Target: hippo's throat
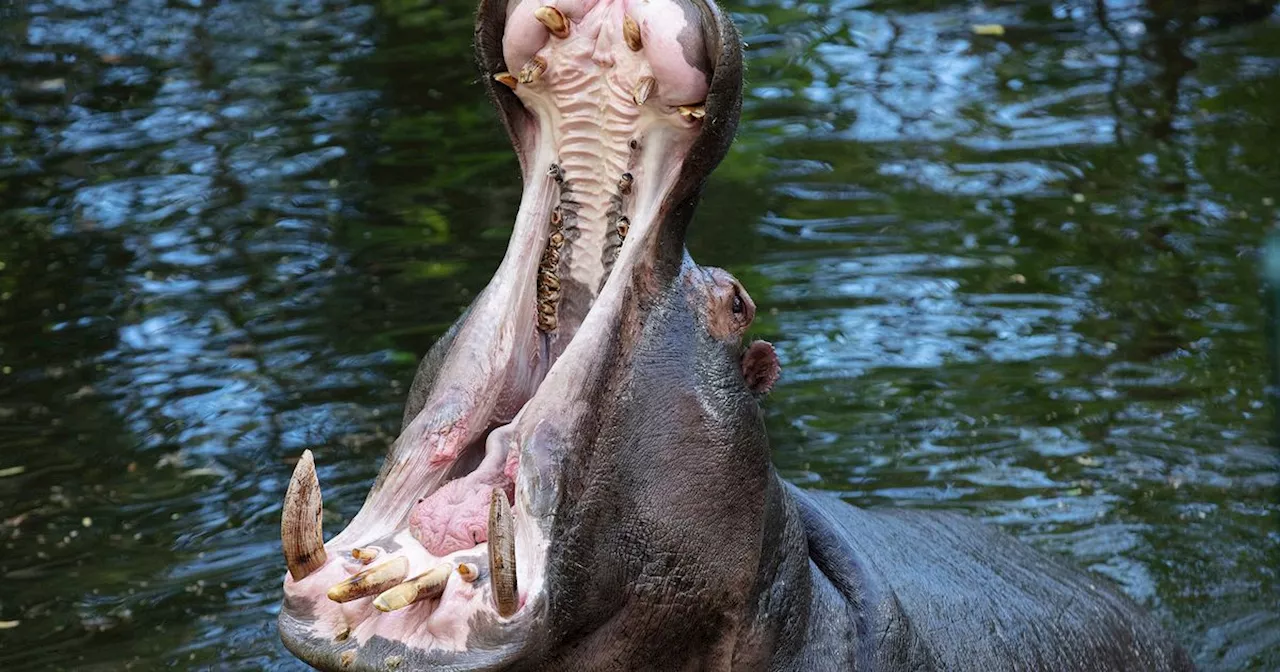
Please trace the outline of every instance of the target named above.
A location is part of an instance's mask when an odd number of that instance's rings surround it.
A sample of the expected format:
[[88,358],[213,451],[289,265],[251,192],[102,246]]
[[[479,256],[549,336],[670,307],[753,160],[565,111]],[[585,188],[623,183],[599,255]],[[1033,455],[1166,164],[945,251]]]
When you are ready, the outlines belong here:
[[665,54],[656,65],[644,47],[642,25],[629,17],[623,3],[605,0],[582,16],[564,15],[567,34],[563,39],[548,31],[529,8],[518,7],[509,19],[502,54],[508,70],[494,75],[513,89],[528,115],[519,131],[527,189],[548,178],[553,184],[550,201],[527,200],[534,224],[544,222],[537,288],[538,328],[547,338],[551,358],[559,356],[582,323],[628,242],[647,237],[654,229],[700,129],[708,75]]

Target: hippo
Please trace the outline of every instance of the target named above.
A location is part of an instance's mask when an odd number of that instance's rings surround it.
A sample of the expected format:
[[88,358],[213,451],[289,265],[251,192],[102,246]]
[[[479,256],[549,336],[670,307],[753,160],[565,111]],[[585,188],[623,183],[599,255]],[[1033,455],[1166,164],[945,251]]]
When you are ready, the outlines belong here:
[[339,534],[324,542],[321,492],[314,457],[308,450],[297,463],[286,494],[280,527],[287,570],[278,627],[285,646],[306,663],[324,670],[1191,670],[1189,657],[1154,620],[1114,587],[977,521],[936,512],[863,510],[785,482],[773,467],[760,404],[782,372],[771,344],[744,340],[757,308],[742,283],[723,270],[698,266],[684,248],[685,233],[707,177],[728,150],[739,119],[743,85],[741,40],[729,18],[711,0],[480,0],[475,47],[485,80],[518,156],[525,187],[507,252],[489,285],[423,359],[410,390],[401,430],[361,510]]

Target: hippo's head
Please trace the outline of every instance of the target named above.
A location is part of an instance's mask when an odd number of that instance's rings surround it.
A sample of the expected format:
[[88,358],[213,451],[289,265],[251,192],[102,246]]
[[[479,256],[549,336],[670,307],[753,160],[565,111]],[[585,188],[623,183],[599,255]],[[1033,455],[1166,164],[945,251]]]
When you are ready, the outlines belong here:
[[683,251],[684,234],[704,181],[728,149],[739,115],[742,82],[740,41],[730,21],[708,0],[481,0],[476,36],[479,60],[520,159],[525,189],[507,255],[488,287],[426,359],[409,401],[409,420],[360,512],[344,531],[322,544],[319,485],[309,452],[299,463],[286,498],[282,527],[288,572],[279,627],[287,647],[307,662],[326,669],[487,669],[582,664],[588,669],[665,668],[665,656],[721,658],[750,626],[742,615],[759,598],[766,500],[775,495],[757,397],[778,377],[777,360],[767,343],[741,344],[755,307],[739,283],[722,270],[698,268]]

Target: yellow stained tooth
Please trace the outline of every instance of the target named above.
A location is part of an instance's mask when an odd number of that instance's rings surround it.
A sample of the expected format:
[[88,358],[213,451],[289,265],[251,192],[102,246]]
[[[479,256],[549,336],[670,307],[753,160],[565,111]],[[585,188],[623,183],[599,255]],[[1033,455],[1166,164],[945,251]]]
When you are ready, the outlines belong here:
[[625,42],[632,51],[639,51],[643,48],[643,44],[639,24],[628,15],[625,15],[623,25],[623,33]]
[[441,563],[425,573],[410,579],[379,594],[373,601],[373,606],[384,613],[402,609],[421,600],[438,598],[442,595],[453,568],[450,563]]
[[637,106],[644,105],[652,94],[656,86],[656,81],[654,77],[647,76],[641,78],[633,88],[633,99]]
[[512,510],[502,489],[496,487],[492,492],[489,516],[488,539],[488,550],[492,590],[498,613],[504,617],[510,617],[517,611],[518,607],[514,522]]
[[368,548],[354,548],[350,551],[353,558],[362,564],[367,565],[377,558],[379,554],[379,549],[370,547]]
[[548,66],[546,60],[539,56],[535,56],[527,62],[520,72],[518,78],[520,83],[527,84],[531,84],[537,81],[546,71]]
[[513,90],[517,90],[518,82],[517,78],[510,73],[506,71],[495,74],[494,77],[495,81],[499,82]]
[[534,12],[535,18],[540,22],[555,36],[562,39],[568,37],[569,33],[570,25],[568,20],[563,13],[554,7],[546,6],[538,7]]
[[689,105],[679,106],[678,109],[679,113],[684,117],[690,119],[702,119],[706,116],[705,104],[699,104],[695,105]]
[[322,512],[322,499],[312,453],[306,449],[296,466],[287,489],[281,520],[281,530],[282,546],[288,570],[295,581],[301,581],[324,565],[328,558],[324,547],[321,522]]
[[468,583],[473,583],[479,577],[479,569],[474,563],[462,563],[457,566],[457,571],[461,579]]
[[407,559],[401,556],[366,569],[333,586],[328,590],[327,595],[333,601],[343,603],[381,593],[401,583],[408,572],[409,564]]

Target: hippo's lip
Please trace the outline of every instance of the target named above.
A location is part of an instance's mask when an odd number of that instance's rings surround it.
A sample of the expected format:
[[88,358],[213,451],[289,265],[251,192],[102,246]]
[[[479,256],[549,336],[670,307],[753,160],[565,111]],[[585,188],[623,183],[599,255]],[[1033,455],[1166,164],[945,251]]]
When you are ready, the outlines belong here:
[[[727,138],[697,152],[708,127],[732,135],[741,83],[736,32],[711,3],[689,12],[689,0],[575,0],[552,12],[553,0],[481,1],[477,44],[521,161],[525,188],[507,254],[490,284],[458,323],[421,412],[404,428],[358,516],[338,535],[319,547],[319,498],[308,456],[295,474],[282,527],[290,567],[279,625],[285,645],[306,662],[324,669],[490,669],[541,653],[554,578],[547,573],[553,521],[562,502],[558,480],[590,408],[582,389],[598,380],[629,335],[637,294],[654,281],[656,266],[681,264],[684,221],[671,215],[674,206],[688,205],[704,175],[690,175],[690,163],[707,173],[727,148]],[[516,592],[514,614],[502,615],[490,570],[487,512],[478,509],[495,486],[512,500]],[[690,53],[703,52],[731,73],[720,100],[706,73],[687,65]],[[420,594],[399,586],[444,565],[450,571],[442,589]],[[372,568],[377,579],[352,587],[352,577]],[[457,569],[463,565],[480,570],[469,582]],[[379,594],[390,586],[398,591],[396,600]],[[425,596],[405,606],[404,593]],[[489,39],[500,26],[501,41]]]

